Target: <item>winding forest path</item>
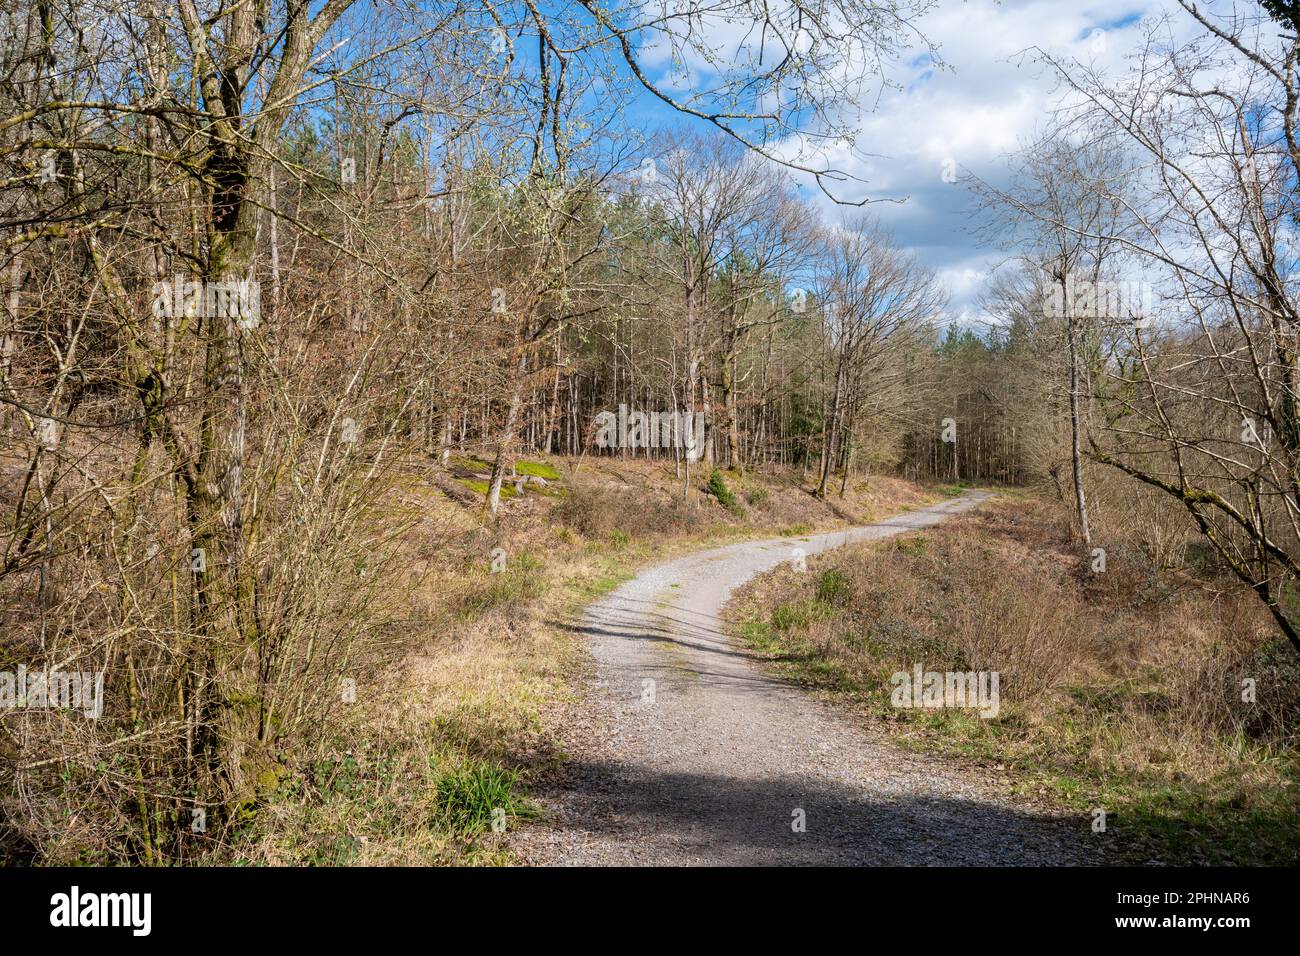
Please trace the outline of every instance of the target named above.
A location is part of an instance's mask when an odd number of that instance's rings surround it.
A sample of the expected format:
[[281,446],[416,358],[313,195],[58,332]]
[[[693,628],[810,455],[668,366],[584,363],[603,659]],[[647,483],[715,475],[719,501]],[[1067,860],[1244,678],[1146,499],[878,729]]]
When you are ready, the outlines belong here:
[[1014,801],[993,784],[940,761],[903,751],[875,730],[763,670],[755,656],[734,645],[726,636],[720,612],[733,591],[752,577],[791,559],[796,547],[810,555],[854,542],[870,541],[931,526],[977,505],[987,494],[972,494],[843,532],[741,543],[689,555],[647,569],[589,608],[581,627],[596,663],[595,687],[566,735],[570,758],[557,778],[537,796],[544,809],[542,821],[515,833],[511,844],[522,861],[541,865],[757,864],[1081,864],[1101,862],[1086,819],[1062,820]]

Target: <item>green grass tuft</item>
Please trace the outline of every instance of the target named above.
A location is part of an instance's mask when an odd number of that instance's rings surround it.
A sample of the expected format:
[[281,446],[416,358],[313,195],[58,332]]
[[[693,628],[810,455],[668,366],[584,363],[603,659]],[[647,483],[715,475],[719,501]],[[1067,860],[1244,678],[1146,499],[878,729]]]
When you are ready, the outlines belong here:
[[534,812],[516,792],[519,782],[518,774],[514,771],[482,760],[467,760],[442,772],[434,784],[436,796],[433,825],[443,830],[463,836],[474,836],[492,828],[494,810],[501,809],[507,818],[532,816]]
[[814,599],[798,599],[780,604],[773,611],[771,617],[771,625],[777,632],[786,632],[805,629],[814,623],[829,616],[833,609],[820,600]]
[[819,576],[815,595],[817,600],[825,604],[841,608],[849,606],[853,596],[852,582],[848,573],[839,568],[829,568]]

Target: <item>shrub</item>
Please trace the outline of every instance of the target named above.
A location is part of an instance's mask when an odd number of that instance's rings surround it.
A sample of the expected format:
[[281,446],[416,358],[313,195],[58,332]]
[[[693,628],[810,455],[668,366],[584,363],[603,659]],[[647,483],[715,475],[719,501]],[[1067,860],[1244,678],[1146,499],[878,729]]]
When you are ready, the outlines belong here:
[[707,492],[714,497],[729,511],[738,516],[743,514],[744,510],[733,493],[728,487],[720,470],[714,469],[710,475],[707,485]]

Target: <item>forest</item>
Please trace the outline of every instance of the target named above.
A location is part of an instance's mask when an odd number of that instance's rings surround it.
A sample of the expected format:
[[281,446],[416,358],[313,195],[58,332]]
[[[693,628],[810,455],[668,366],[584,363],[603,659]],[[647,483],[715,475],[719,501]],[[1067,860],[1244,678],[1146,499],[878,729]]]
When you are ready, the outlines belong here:
[[[224,849],[337,726],[339,701],[391,665],[404,625],[392,615],[422,533],[420,559],[463,568],[452,530],[410,503],[415,483],[454,505],[482,565],[528,499],[606,464],[656,468],[684,509],[701,509],[733,484],[779,477],[831,507],[874,480],[1030,490],[1061,504],[1079,569],[1130,553],[1153,569],[1209,568],[1220,592],[1247,597],[1289,655],[1300,654],[1300,305],[1296,258],[1300,5],[1278,0],[1217,11],[1184,2],[1170,13],[1192,31],[1185,43],[1154,21],[1118,76],[1048,47],[1024,52],[1059,88],[1059,104],[994,177],[935,167],[966,199],[977,240],[1002,258],[981,292],[978,320],[957,321],[942,277],[888,227],[880,205],[902,199],[858,182],[832,159],[865,102],[892,96],[890,65],[907,56],[943,57],[919,25],[928,0],[505,3],[272,0],[4,0],[0,5],[0,555],[0,861],[164,864],[195,859],[195,833],[220,833]],[[32,709],[19,673],[49,673],[48,693],[101,709]],[[1122,547],[1099,526],[1131,530]]]

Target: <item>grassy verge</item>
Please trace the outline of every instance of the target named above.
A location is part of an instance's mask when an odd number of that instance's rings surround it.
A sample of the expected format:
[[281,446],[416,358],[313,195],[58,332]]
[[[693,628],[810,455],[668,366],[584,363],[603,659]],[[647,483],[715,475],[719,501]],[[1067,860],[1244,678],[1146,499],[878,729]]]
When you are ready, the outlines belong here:
[[[1104,808],[1110,845],[1139,862],[1155,858],[1180,863],[1282,864],[1300,859],[1297,716],[1300,712],[1300,664],[1249,597],[1236,597],[1210,580],[1154,570],[1121,540],[1112,541],[1104,573],[1072,550],[1063,510],[1039,499],[1020,495],[934,529],[876,545],[844,549],[811,559],[804,575],[784,568],[757,580],[739,594],[731,609],[737,635],[788,677],[836,696],[891,732],[904,747],[947,754],[1033,797],[1086,814]],[[995,719],[983,719],[970,710],[893,707],[891,677],[919,665],[933,671],[999,671],[1002,709]]]

